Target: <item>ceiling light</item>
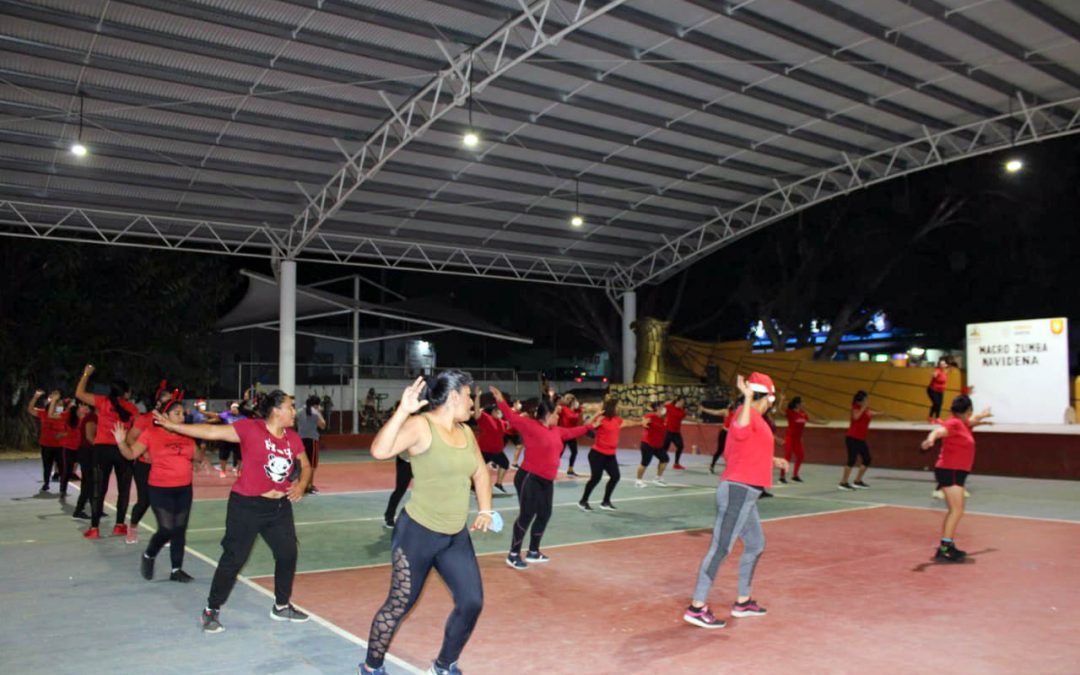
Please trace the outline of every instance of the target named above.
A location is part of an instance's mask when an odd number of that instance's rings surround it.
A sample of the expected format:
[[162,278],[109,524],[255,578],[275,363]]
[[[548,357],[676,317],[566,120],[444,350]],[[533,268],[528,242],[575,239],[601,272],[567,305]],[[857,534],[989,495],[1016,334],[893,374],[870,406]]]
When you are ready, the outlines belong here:
[[81,138],[83,127],[84,97],[80,90],[79,95],[80,108],[79,106],[79,126],[76,141],[70,146],[70,152],[75,156],[81,158],[86,156],[88,152],[87,147],[81,143]]
[[468,148],[473,148],[477,146],[480,139],[473,125],[473,68],[472,57],[470,54],[469,74],[468,78],[469,94],[467,101],[468,117],[468,126],[462,138],[463,145]]
[[571,225],[575,227],[579,227],[583,226],[584,222],[584,218],[581,216],[576,214],[572,216],[570,221]]
[[1018,159],[1011,159],[1005,163],[1005,170],[1010,173],[1016,173],[1022,170],[1024,166],[1023,162]]
[[70,148],[70,152],[77,157],[85,157],[88,151],[85,145],[78,141],[75,141]]
[[475,132],[470,129],[463,135],[462,142],[464,146],[471,148],[476,146],[479,142],[479,136]]
[[580,192],[578,179],[575,179],[575,210],[570,219],[570,224],[574,227],[580,227],[584,225],[585,221],[584,217],[581,213],[580,204]]

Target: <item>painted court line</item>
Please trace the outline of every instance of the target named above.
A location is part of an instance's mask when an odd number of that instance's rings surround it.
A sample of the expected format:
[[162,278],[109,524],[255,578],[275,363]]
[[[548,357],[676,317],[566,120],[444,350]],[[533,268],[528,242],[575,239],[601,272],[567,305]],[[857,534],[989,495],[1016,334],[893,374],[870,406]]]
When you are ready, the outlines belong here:
[[[646,533],[550,545],[545,545],[543,550],[565,548],[569,547],[630,540],[689,532],[706,530],[711,529],[706,527],[698,527]],[[871,510],[888,506],[884,504],[872,504],[864,506],[860,506],[803,514],[795,514],[762,519],[763,522],[768,522],[804,518],[850,512]],[[388,567],[390,563],[373,563],[362,565],[298,571],[297,575],[359,570],[383,567]],[[506,555],[506,551],[500,550],[476,554],[477,558],[499,555]],[[263,579],[272,578],[272,575],[251,576],[252,579]]]
[[[358,645],[366,650],[368,645],[366,641],[306,608],[298,604],[292,603],[297,607],[309,615],[313,621],[324,628],[354,644]],[[387,652],[385,659],[404,670],[414,675],[425,675],[429,670],[419,668]],[[246,576],[241,574],[236,578],[240,582],[276,602],[274,593],[256,583]],[[217,562],[189,546],[185,546],[185,552],[209,565],[213,569],[217,570]],[[144,528],[152,533],[157,531],[144,522],[140,522],[140,527]],[[113,503],[106,501],[103,505],[115,512],[116,508]],[[74,489],[79,490],[81,486],[71,485]]]
[[[878,502],[850,499],[832,499],[827,497],[788,495],[775,495],[775,497],[785,499],[795,499],[811,501],[820,501],[834,503],[840,502],[870,506],[884,506],[904,509],[932,511],[944,514],[946,510],[943,503],[941,507],[897,504],[885,502]],[[969,510],[965,508],[964,515],[976,515],[1036,521],[1062,523],[1080,525],[1080,521],[1058,518],[1029,516]]]

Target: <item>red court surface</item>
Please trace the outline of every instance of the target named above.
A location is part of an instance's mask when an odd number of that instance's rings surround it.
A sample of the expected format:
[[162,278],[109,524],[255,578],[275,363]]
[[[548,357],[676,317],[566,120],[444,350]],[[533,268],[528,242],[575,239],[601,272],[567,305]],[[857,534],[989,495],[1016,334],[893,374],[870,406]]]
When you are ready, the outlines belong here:
[[[958,541],[975,561],[961,565],[928,564],[940,528],[940,511],[883,507],[766,522],[767,551],[759,562],[754,595],[771,611],[765,618],[730,619],[726,629],[707,631],[681,621],[710,533],[699,531],[548,549],[553,561],[518,573],[506,567],[500,554],[480,557],[486,595],[484,612],[460,662],[464,671],[474,675],[533,672],[611,674],[633,672],[692,673],[748,672],[763,673],[1076,673],[1080,655],[1080,524],[971,514],[962,521]],[[297,575],[294,601],[366,640],[369,622],[388,590],[388,566]],[[434,572],[418,605],[401,629],[390,651],[405,660],[425,668],[438,651],[444,622],[451,606],[447,590]],[[739,544],[722,568],[711,601],[718,612],[734,599]],[[271,577],[255,581],[272,589]]]

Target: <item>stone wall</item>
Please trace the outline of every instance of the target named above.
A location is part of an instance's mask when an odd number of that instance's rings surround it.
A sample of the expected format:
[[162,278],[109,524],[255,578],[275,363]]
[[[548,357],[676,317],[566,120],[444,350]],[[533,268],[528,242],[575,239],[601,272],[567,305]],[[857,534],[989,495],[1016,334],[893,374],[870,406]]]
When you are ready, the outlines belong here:
[[615,397],[619,402],[619,414],[624,417],[633,418],[642,416],[647,411],[650,403],[656,401],[670,401],[679,396],[685,396],[687,400],[687,412],[689,417],[700,417],[699,405],[702,400],[717,401],[729,401],[731,394],[730,390],[723,386],[709,386],[698,384],[676,384],[672,385],[652,384],[630,384],[624,385],[612,384],[609,390],[609,395]]

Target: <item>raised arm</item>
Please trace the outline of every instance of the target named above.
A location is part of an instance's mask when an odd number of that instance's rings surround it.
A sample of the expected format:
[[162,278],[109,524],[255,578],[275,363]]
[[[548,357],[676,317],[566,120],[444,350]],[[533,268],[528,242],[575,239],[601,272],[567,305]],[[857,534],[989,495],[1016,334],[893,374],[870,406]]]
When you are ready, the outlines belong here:
[[698,406],[699,411],[707,414],[719,417],[724,418],[729,414],[730,410],[726,408],[711,408],[701,405]]
[[949,435],[948,429],[943,426],[936,426],[921,444],[921,448],[924,450],[930,450],[937,441],[946,437]]
[[580,425],[582,426],[568,427],[557,427],[560,437],[563,441],[572,440],[584,435],[594,428],[590,425]]
[[972,428],[983,425],[992,425],[993,423],[986,420],[994,416],[990,407],[984,408],[984,410],[977,414],[972,416],[970,425]]
[[514,411],[506,401],[504,396],[500,390],[493,386],[489,386],[489,390],[495,399],[497,407],[503,413],[504,417],[511,427],[520,432],[523,427],[527,427],[529,421],[534,421]]
[[77,385],[75,395],[78,400],[90,406],[95,406],[95,399],[93,394],[87,392],[86,387],[88,380],[94,371],[94,366],[88,363],[84,368],[84,370]]
[[166,416],[156,410],[152,413],[156,423],[167,430],[194,438],[209,441],[220,441],[234,443],[240,443],[239,437],[233,426],[221,424],[217,425],[204,423],[198,424],[173,423],[168,420]]
[[426,427],[419,418],[410,418],[413,414],[428,405],[428,401],[419,398],[426,385],[422,377],[418,377],[413,383],[404,390],[397,409],[391,417],[379,430],[371,445],[371,456],[376,459],[388,459],[408,450],[412,453],[424,451],[421,445],[425,439],[424,434]]
[[45,392],[42,390],[38,389],[33,394],[26,409],[27,413],[34,417],[37,417],[37,410],[36,406],[37,402]]
[[482,413],[481,404],[480,406],[481,398],[481,392],[479,387],[477,387],[474,396],[473,416],[473,420],[479,421]]

